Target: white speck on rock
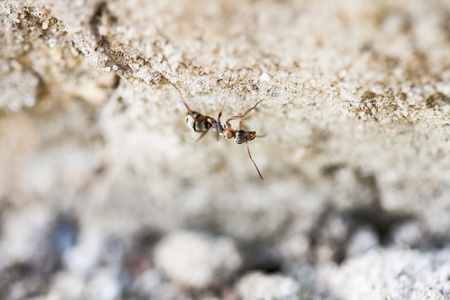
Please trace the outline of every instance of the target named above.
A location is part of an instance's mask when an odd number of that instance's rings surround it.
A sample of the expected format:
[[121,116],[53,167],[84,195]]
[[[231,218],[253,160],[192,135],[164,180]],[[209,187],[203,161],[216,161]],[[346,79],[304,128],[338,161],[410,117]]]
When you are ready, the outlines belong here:
[[57,40],[53,38],[52,38],[48,40],[48,44],[50,48],[52,48],[56,47],[57,43]]
[[260,80],[264,82],[268,82],[271,80],[271,76],[268,73],[264,72],[263,72],[260,77]]

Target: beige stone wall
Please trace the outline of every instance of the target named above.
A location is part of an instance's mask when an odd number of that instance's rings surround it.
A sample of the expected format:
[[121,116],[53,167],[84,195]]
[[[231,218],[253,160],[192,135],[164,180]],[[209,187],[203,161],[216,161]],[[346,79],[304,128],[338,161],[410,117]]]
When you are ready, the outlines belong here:
[[[337,1],[142,1],[99,1],[7,0],[0,3],[0,204],[6,228],[14,228],[15,219],[25,234],[17,236],[14,229],[4,229],[4,263],[34,260],[35,254],[26,251],[26,237],[47,228],[57,214],[69,214],[76,219],[81,235],[96,232],[105,239],[110,237],[127,240],[142,232],[155,232],[161,235],[176,229],[206,231],[232,238],[241,248],[262,242],[277,253],[276,268],[322,262],[341,262],[361,250],[355,240],[361,234],[369,237],[376,249],[383,244],[397,249],[403,240],[410,247],[433,248],[448,244],[450,223],[450,7],[449,1],[365,1],[353,0]],[[186,111],[180,97],[168,80],[179,88],[191,109],[216,117],[224,96],[228,95],[223,119],[244,112],[260,100],[265,100],[244,121],[244,127],[266,136],[249,142],[252,155],[264,177],[262,182],[248,156],[246,147],[208,133],[202,141],[195,143],[198,134],[191,133],[184,122]],[[34,230],[27,227],[28,214],[33,216],[35,210],[42,220]],[[252,269],[252,263],[244,257],[243,269]],[[9,248],[8,241],[19,244],[20,251]]]

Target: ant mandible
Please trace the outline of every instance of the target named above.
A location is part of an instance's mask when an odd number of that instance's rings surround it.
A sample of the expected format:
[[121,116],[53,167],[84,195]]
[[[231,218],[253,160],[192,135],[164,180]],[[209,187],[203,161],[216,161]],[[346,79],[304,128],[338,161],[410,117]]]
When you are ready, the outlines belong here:
[[[224,125],[221,124],[220,119],[227,100],[227,96],[224,97],[223,103],[220,111],[217,120],[211,117],[192,110],[188,106],[181,92],[176,85],[165,77],[164,77],[179,93],[184,104],[188,111],[186,118],[186,121],[189,127],[195,132],[202,133],[196,142],[200,141],[210,129],[217,133],[217,140],[219,140],[219,136],[228,139],[234,139],[237,144],[246,143],[249,157],[253,163],[261,179],[263,178],[256,164],[251,155],[248,142],[258,137],[264,137],[262,136],[258,136],[255,131],[250,131],[242,129],[242,119],[254,109],[255,107],[264,100],[261,100],[243,114],[238,116],[234,116],[226,120]],[[230,121],[239,119],[239,130],[234,130],[231,126]],[[227,90],[229,87],[231,78],[230,78],[227,85]]]

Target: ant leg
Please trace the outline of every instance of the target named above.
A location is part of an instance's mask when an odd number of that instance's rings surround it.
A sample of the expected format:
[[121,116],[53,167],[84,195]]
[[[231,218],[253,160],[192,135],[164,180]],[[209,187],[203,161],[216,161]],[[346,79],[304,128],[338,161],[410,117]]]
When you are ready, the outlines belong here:
[[[201,116],[201,117],[197,119],[193,119],[195,120],[195,123],[199,123],[204,121],[205,120],[213,119],[211,117],[207,116]],[[194,142],[198,142],[204,137],[211,127],[208,127],[206,131],[201,134],[200,137]]]
[[196,143],[200,141],[206,134],[209,130],[209,127],[206,131],[201,134],[199,138],[195,141]]
[[240,120],[239,125],[239,129],[242,129],[242,119],[249,113],[254,109],[255,109],[257,105],[263,101],[264,100],[260,100],[260,101],[256,103],[253,107],[249,109],[242,115],[238,116],[234,116],[228,119],[226,122],[233,120]]
[[224,100],[220,111],[218,115],[218,121],[220,124],[220,119],[222,115],[223,110],[225,106],[226,101],[230,91],[229,92],[229,87],[231,79],[231,78],[230,76],[227,86],[227,90],[228,90],[227,94],[224,98]]
[[173,83],[163,75],[161,74],[178,92],[181,97],[182,100],[189,113],[195,122],[199,122],[198,121],[194,116],[192,112],[186,102],[181,92],[175,84]]
[[255,162],[252,158],[248,144],[248,142],[246,142],[247,146],[247,150],[248,150],[249,157],[253,163],[261,179],[263,180],[263,178]]
[[197,123],[201,122],[205,120],[212,119],[210,116],[206,116],[204,115],[202,116],[197,119],[194,118],[194,121]]

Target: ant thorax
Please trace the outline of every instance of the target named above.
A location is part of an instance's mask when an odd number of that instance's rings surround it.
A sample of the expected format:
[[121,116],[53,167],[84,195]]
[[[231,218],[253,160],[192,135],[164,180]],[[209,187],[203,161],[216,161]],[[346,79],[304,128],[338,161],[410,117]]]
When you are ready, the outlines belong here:
[[221,133],[220,134],[223,138],[230,139],[234,138],[235,136],[235,131],[230,127],[229,127],[227,123],[226,123]]
[[220,134],[222,136],[223,131],[224,129],[220,122],[221,121],[218,121],[212,118],[210,118],[209,121],[211,124],[213,131]]

